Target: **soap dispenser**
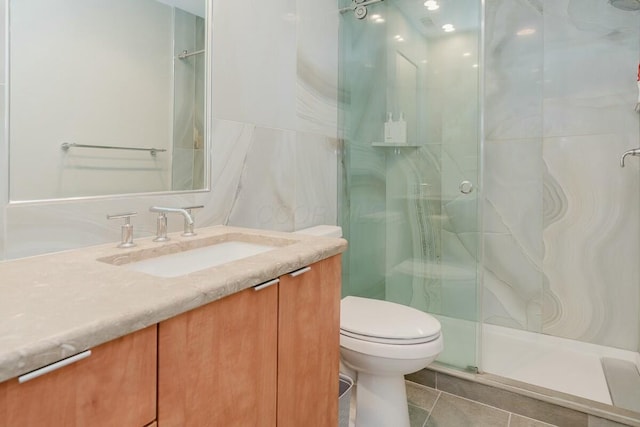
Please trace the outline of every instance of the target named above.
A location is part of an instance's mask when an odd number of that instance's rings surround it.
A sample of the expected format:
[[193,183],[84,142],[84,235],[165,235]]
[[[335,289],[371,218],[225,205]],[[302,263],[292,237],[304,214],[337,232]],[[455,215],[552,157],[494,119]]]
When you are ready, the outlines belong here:
[[392,113],[388,111],[387,116],[387,120],[384,124],[384,141],[385,143],[389,143],[394,142],[393,139],[393,122]]

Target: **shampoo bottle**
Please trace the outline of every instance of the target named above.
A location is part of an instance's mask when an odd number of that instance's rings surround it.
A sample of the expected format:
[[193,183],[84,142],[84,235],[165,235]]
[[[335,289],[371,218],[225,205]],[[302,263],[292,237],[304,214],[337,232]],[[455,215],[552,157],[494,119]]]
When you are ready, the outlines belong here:
[[392,113],[388,111],[387,116],[387,120],[384,124],[384,142],[387,143],[393,142],[393,128]]
[[404,117],[404,113],[401,112],[399,120],[395,124],[396,133],[394,142],[402,144],[407,144],[407,123]]

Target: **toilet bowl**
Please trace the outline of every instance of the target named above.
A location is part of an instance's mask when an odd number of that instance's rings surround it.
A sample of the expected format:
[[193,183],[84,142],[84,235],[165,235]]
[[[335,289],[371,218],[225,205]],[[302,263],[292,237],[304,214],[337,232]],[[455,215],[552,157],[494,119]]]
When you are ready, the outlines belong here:
[[439,321],[432,316],[413,308],[390,302],[349,296],[341,300],[340,354],[344,364],[357,372],[356,391],[356,427],[409,427],[409,420],[404,375],[420,370],[435,360],[443,349],[443,340]]
[[[347,296],[341,300],[340,345],[341,363],[356,372],[356,427],[410,427],[404,375],[420,370],[435,360],[443,349],[443,340],[440,323],[435,317],[413,308],[390,302],[351,296]],[[334,226],[319,226],[298,231],[298,233],[329,237],[341,237],[341,228]]]

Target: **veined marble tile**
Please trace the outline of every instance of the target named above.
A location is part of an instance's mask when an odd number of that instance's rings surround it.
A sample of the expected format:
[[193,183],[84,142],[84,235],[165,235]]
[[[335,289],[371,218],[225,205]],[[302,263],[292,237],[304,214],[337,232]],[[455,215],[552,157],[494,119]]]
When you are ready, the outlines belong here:
[[540,265],[543,253],[542,241],[543,205],[542,200],[543,178],[542,139],[531,139],[499,142],[487,140],[485,144],[484,195],[491,208],[488,213],[494,212],[498,217],[500,221],[520,247],[520,251],[533,260],[535,264]]
[[[195,100],[196,94],[195,82],[196,78],[196,57],[189,60],[173,60],[174,69],[173,88],[173,148],[194,148],[194,120],[196,104]],[[174,11],[174,55],[179,55],[184,49],[192,52],[197,50],[196,43],[196,16],[177,8]]]
[[296,33],[297,14],[295,0],[285,0],[269,1],[251,0],[247,1],[214,1],[213,6],[213,45],[212,49],[213,63],[213,113],[216,118],[243,122],[271,128],[293,129],[297,126],[296,113]]
[[595,37],[602,37],[611,38],[616,36],[618,31],[629,32],[637,32],[637,14],[617,9],[611,6],[608,1],[592,0],[543,0],[545,28],[545,43],[570,40],[577,41],[593,41]]
[[482,298],[483,316],[482,320],[486,323],[519,329],[527,329],[528,322],[527,315],[527,304],[513,287],[499,278],[489,269],[485,267],[483,275],[483,293]]
[[213,120],[213,128],[211,161],[212,165],[211,176],[211,203],[204,208],[213,224],[223,224],[228,225],[229,217],[240,188],[242,174],[246,165],[248,153],[254,141],[254,134],[255,126],[248,124],[223,120]]
[[[544,6],[549,6],[549,10],[545,9],[545,97],[559,98],[572,97],[586,100],[595,98],[636,93],[637,57],[640,41],[637,36],[637,14],[620,11],[603,2],[592,0],[571,0],[551,1],[547,0]],[[628,107],[633,109],[634,103]]]
[[[492,234],[484,235],[484,266],[486,274],[485,279],[485,300],[495,300],[493,306],[496,307],[500,306],[521,328],[527,329],[540,330],[542,291],[544,275],[541,269],[541,259],[532,259],[510,234]],[[494,311],[489,307],[485,307],[484,317],[492,323],[491,319],[496,316],[501,317],[500,311]],[[504,325],[504,321],[497,323]]]
[[278,130],[256,127],[252,136],[253,140],[245,158],[240,178],[229,216],[228,225],[283,231],[290,231],[294,230],[295,192],[295,155],[296,135],[295,131]]
[[194,180],[194,150],[189,148],[174,148],[172,155],[172,181],[171,188],[175,190],[190,190],[193,188]]
[[557,136],[576,135],[613,134],[623,131],[638,130],[638,113],[633,110],[638,98],[636,81],[631,77],[628,81],[628,90],[624,91],[617,88],[612,88],[611,94],[593,97],[582,97],[574,96],[568,97],[548,98],[544,100],[545,122],[544,131],[546,137]]
[[640,301],[640,291],[637,285],[640,280],[640,270],[633,258],[640,250],[638,218],[640,214],[639,179],[638,164],[632,160],[625,169],[619,167],[619,155],[630,146],[626,139],[638,141],[636,135],[610,134],[545,139],[544,160],[548,169],[548,175],[545,179],[545,205],[546,213],[544,234],[545,254],[543,268],[549,280],[543,308],[544,333],[636,351],[638,347],[638,313]]
[[295,153],[295,230],[319,224],[337,224],[337,189],[338,169],[337,160],[338,140],[324,136],[298,132],[296,136]]
[[296,96],[298,123],[297,129],[301,131],[316,133],[332,138],[336,138],[337,121],[338,81],[339,23],[340,14],[336,12],[336,2],[327,0],[315,1],[308,1],[296,0],[296,4],[298,20],[297,33],[297,92]]
[[486,3],[485,82],[485,133],[489,139],[500,139],[530,138],[541,136],[542,124],[543,35],[543,18],[540,10],[527,0],[491,0]]
[[[141,196],[119,198],[53,202],[45,204],[11,204],[6,209],[6,257],[11,259],[111,242],[115,245],[120,241],[120,228],[123,220],[107,220],[106,215],[127,212],[137,212],[137,216],[131,219],[134,226],[134,238],[155,236],[157,214],[149,212],[149,207],[154,206],[180,207],[204,204],[207,193],[194,193],[190,194]],[[183,229],[182,217],[174,215],[168,217],[168,232],[179,231]],[[196,211],[196,226],[213,225],[205,221],[205,216]]]

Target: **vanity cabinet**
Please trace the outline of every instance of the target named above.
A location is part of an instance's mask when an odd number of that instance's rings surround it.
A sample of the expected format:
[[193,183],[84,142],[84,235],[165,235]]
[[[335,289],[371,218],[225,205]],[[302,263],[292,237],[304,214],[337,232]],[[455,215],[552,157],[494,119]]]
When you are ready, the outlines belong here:
[[340,269],[340,256],[338,255],[279,278],[279,283],[249,289],[222,299],[159,324],[159,358],[158,427],[220,426],[249,427],[333,427],[337,425],[338,403]]
[[289,274],[281,277],[279,286],[278,327],[278,400],[277,423],[278,427],[336,427],[338,422],[339,337],[341,284],[341,265],[339,255],[312,265],[310,270],[299,275]]
[[159,328],[159,366],[158,421],[159,427],[218,426],[275,426],[277,357],[277,311],[273,309],[277,305],[278,289],[276,285],[257,291],[248,289],[160,323]]
[[68,427],[102,426],[143,427],[156,419],[156,391],[157,329],[155,325],[104,344],[92,349],[89,357],[22,383],[17,378],[0,383],[0,427],[29,426]]

